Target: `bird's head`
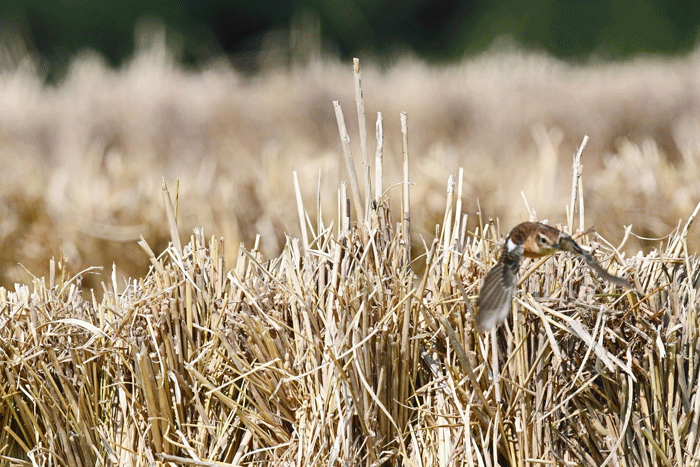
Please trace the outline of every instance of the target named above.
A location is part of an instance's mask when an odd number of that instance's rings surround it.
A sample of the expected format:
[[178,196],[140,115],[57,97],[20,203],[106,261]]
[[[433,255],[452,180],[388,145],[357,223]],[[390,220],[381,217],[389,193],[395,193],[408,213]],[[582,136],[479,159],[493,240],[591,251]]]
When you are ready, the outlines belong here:
[[517,226],[510,234],[506,242],[506,248],[509,253],[518,253],[523,256],[532,258],[545,256],[553,253],[561,249],[568,249],[571,238],[567,235],[552,227],[538,223],[526,222]]

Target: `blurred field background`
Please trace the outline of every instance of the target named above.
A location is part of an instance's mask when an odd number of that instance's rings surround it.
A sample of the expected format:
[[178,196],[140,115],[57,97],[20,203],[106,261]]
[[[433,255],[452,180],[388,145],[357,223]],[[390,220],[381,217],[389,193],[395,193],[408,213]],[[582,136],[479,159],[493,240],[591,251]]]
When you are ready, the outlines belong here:
[[[335,465],[336,460],[366,464],[473,465],[555,462],[565,465],[689,465],[698,458],[697,357],[698,226],[690,226],[700,199],[700,49],[695,46],[700,15],[683,2],[530,2],[529,8],[511,0],[489,6],[472,2],[353,3],[343,2],[259,3],[184,2],[167,7],[106,0],[100,3],[11,1],[0,4],[0,399],[0,465],[97,465],[213,464]],[[621,295],[563,254],[525,273],[511,321],[489,336],[474,331],[472,317],[480,280],[498,255],[497,242],[513,225],[532,216],[565,224],[572,185],[572,157],[585,135],[590,137],[582,158],[585,220],[567,225],[569,231],[593,226],[607,240],[586,242],[611,271],[633,281],[636,291]],[[338,185],[347,178],[332,101],[342,103],[356,163],[361,161],[350,58],[360,56],[371,153],[376,112],[384,116],[384,202],[372,214],[372,224],[351,229],[338,208]],[[401,218],[401,112],[408,113],[411,195],[410,238],[389,227]],[[300,230],[293,178],[296,170],[310,223]],[[178,225],[160,190],[164,179],[176,199]],[[447,180],[464,168],[462,193],[446,193]],[[477,230],[480,221],[498,222]]]
[[[572,156],[585,134],[591,137],[583,157],[586,228],[592,226],[617,246],[623,237],[623,226],[632,224],[634,234],[621,249],[630,253],[653,247],[691,213],[700,196],[700,57],[693,47],[694,15],[688,13],[670,34],[652,37],[644,54],[611,25],[598,24],[590,11],[583,25],[601,28],[602,46],[586,36],[543,38],[501,20],[487,23],[496,13],[461,12],[459,18],[482,18],[460,33],[420,31],[445,45],[438,56],[439,44],[366,34],[365,41],[377,38],[374,48],[353,44],[313,5],[291,13],[285,25],[247,36],[247,45],[232,54],[218,35],[203,53],[187,33],[173,34],[169,16],[149,16],[121,25],[132,32],[122,47],[134,47],[131,54],[91,44],[81,47],[69,41],[75,13],[16,6],[14,17],[35,28],[38,17],[67,27],[51,29],[49,24],[31,37],[23,27],[3,29],[0,55],[0,285],[8,286],[47,274],[49,259],[65,253],[71,272],[102,265],[105,271],[85,276],[85,287],[98,287],[115,264],[119,276],[143,277],[149,261],[135,242],[141,233],[156,251],[163,251],[169,238],[160,193],[163,177],[172,188],[179,179],[179,227],[187,237],[195,226],[223,238],[231,261],[240,241],[250,248],[260,234],[260,250],[266,258],[279,255],[286,234],[299,236],[291,172],[297,170],[307,204],[319,197],[326,213],[336,212],[338,183],[347,178],[332,103],[338,99],[344,107],[351,137],[357,133],[349,56],[360,55],[370,136],[377,110],[385,116],[385,188],[400,181],[399,112],[408,112],[412,189],[414,242],[430,241],[444,211],[445,180],[461,167],[465,168],[464,209],[474,227],[478,211],[486,218],[499,218],[504,231],[527,216],[527,202],[538,218],[563,223],[570,194]],[[106,6],[102,12],[85,10],[83,16],[94,15],[93,30],[114,11]],[[651,31],[659,20],[637,18],[639,30]],[[689,246],[694,252],[700,245],[694,233]],[[351,140],[354,152],[360,154],[358,140]],[[363,27],[379,30],[369,18]],[[44,46],[47,37],[54,37],[53,46]]]

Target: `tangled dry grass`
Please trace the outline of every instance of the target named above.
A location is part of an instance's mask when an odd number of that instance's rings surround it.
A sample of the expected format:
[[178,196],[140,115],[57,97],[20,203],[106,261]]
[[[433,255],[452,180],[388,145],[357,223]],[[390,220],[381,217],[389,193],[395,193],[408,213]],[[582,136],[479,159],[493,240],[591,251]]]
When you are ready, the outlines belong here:
[[[672,465],[695,466],[700,455],[697,424],[700,417],[698,319],[700,260],[688,251],[689,232],[698,208],[661,248],[629,258],[601,238],[580,238],[613,273],[630,278],[637,290],[633,298],[621,296],[610,286],[600,282],[576,259],[559,254],[525,273],[512,319],[496,333],[484,336],[474,331],[471,317],[480,279],[493,263],[500,226],[478,217],[479,228],[472,233],[466,225],[463,171],[449,182],[434,240],[417,253],[412,247],[409,171],[404,171],[399,209],[391,209],[382,187],[381,163],[377,163],[375,194],[363,195],[354,177],[338,191],[338,214],[328,223],[319,200],[308,210],[297,182],[299,238],[287,235],[281,255],[266,259],[256,246],[250,251],[240,245],[232,265],[225,260],[225,241],[197,230],[182,247],[176,222],[179,205],[163,186],[171,244],[157,256],[143,239],[139,244],[152,265],[147,275],[121,284],[114,271],[101,300],[82,289],[82,275],[68,275],[64,259],[52,261],[48,278],[0,292],[0,457],[3,465],[429,465]],[[407,127],[404,121],[402,141],[406,155]],[[352,173],[349,145],[343,144],[349,167]],[[574,230],[572,219],[562,229]],[[370,172],[359,178],[369,184]]]

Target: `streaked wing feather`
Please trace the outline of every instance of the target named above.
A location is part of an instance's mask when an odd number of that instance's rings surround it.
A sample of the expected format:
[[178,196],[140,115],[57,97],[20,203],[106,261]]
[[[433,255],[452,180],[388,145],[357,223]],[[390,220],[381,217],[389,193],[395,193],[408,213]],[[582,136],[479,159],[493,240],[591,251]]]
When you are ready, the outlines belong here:
[[477,301],[478,309],[476,324],[478,330],[483,332],[491,330],[503,322],[510,315],[512,297],[515,291],[517,283],[517,269],[519,261],[507,261],[507,258],[498,262],[488,273],[485,279]]
[[630,289],[632,288],[630,284],[624,279],[617,276],[611,274],[589,255],[587,254],[583,256],[586,263],[589,267],[595,271],[604,279],[608,281],[619,285],[625,288]]
[[561,249],[572,252],[583,258],[588,267],[589,267],[599,274],[602,278],[608,281],[619,285],[630,290],[632,287],[625,279],[612,275],[604,268],[588,253],[581,248],[571,237],[565,239],[566,241],[561,241]]

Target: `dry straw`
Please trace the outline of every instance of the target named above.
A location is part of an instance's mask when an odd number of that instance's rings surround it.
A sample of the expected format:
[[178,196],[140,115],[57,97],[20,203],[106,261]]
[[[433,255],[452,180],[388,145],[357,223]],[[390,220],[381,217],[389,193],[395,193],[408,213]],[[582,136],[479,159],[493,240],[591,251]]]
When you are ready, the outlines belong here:
[[[637,290],[635,300],[626,300],[611,286],[601,282],[577,259],[558,254],[530,272],[516,295],[513,318],[492,337],[474,332],[472,314],[480,280],[494,261],[501,233],[499,225],[479,219],[481,229],[468,233],[462,209],[463,172],[448,182],[444,219],[433,242],[417,255],[410,251],[408,119],[402,114],[404,157],[401,218],[393,222],[382,186],[382,117],[377,118],[375,192],[371,191],[366,135],[362,139],[365,191],[363,201],[339,104],[335,105],[353,192],[340,188],[338,223],[324,224],[318,205],[316,226],[297,196],[303,239],[288,238],[281,256],[266,261],[255,246],[250,252],[241,246],[235,264],[225,265],[223,241],[196,231],[182,247],[177,234],[177,203],[162,185],[172,244],[157,257],[143,239],[139,242],[153,265],[146,277],[120,283],[114,273],[100,302],[81,286],[81,275],[68,276],[63,259],[51,262],[51,275],[10,291],[0,288],[0,464],[49,466],[144,465],[399,465],[414,466],[481,465],[691,466],[700,458],[698,439],[700,354],[698,342],[699,258],[689,255],[686,242],[694,216],[670,235],[667,244],[645,256],[626,258],[603,239],[583,241],[611,272],[631,279]],[[365,125],[358,63],[354,66],[361,128]],[[569,230],[580,189],[574,188],[569,216]]]

